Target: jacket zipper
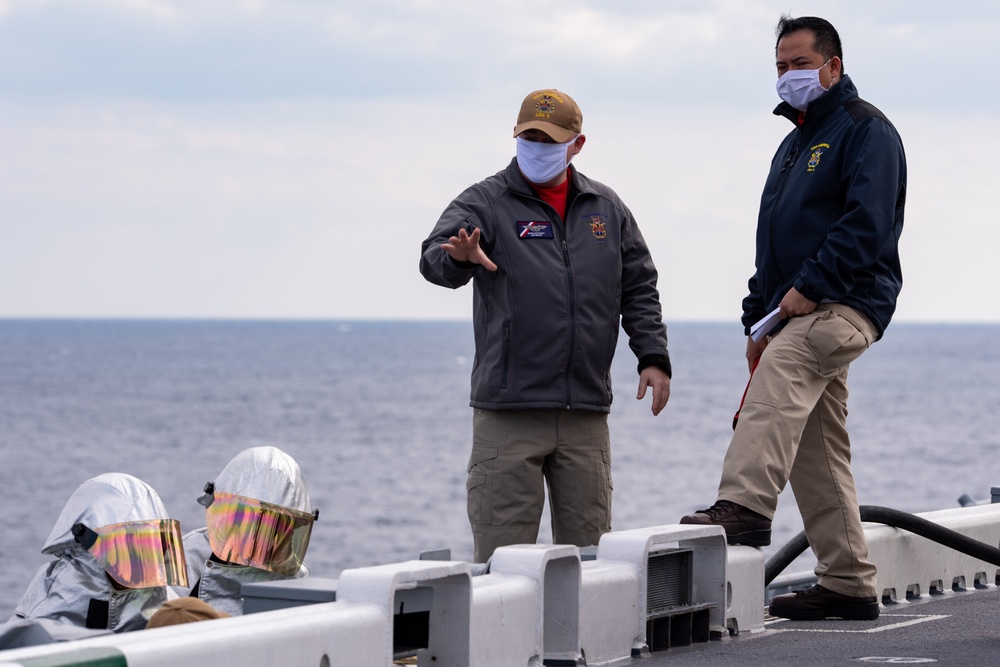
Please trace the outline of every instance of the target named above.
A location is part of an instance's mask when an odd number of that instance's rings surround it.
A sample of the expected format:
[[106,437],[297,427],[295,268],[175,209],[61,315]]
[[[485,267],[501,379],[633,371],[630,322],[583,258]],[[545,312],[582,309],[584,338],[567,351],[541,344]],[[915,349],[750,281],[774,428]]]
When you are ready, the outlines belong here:
[[774,223],[781,198],[788,176],[787,172],[793,167],[796,161],[800,146],[802,142],[802,131],[800,128],[796,143],[791,149],[779,173],[779,180],[777,192],[772,210],[768,227],[769,237],[769,247],[772,261],[778,274],[781,283],[784,283],[785,278],[777,261],[775,253],[774,236]]
[[567,294],[568,300],[570,325],[569,330],[569,346],[567,363],[564,377],[566,390],[566,409],[572,409],[572,397],[571,392],[570,377],[574,354],[575,344],[575,300],[573,275],[568,246],[565,236],[569,235],[564,223],[564,238],[562,242],[562,248],[564,260],[567,272]]
[[509,355],[510,333],[510,328],[504,328],[502,360],[502,387],[506,388],[508,383],[508,376],[510,353]]
[[[566,368],[564,375],[564,381],[566,389],[565,402],[565,409],[572,409],[572,396],[570,379],[575,347],[575,299],[574,284],[567,240],[568,236],[568,226],[565,219],[558,214],[553,207],[539,197],[535,196],[533,198],[552,211],[555,219],[561,223],[563,237],[561,241],[561,246],[564,262],[567,272],[567,299],[569,310],[569,347]],[[565,218],[569,218],[568,214],[572,205],[572,201],[567,201]]]

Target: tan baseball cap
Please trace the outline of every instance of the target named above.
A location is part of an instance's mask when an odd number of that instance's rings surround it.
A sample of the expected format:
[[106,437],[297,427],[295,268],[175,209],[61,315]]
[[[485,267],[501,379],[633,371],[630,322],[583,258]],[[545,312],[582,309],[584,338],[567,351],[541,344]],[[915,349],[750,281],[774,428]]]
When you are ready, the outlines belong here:
[[147,629],[198,621],[230,617],[230,614],[215,610],[212,606],[198,598],[188,597],[180,597],[166,602],[152,615],[147,624]]
[[545,133],[558,143],[567,143],[582,131],[582,113],[578,105],[569,95],[555,89],[542,89],[530,93],[522,103],[514,131],[514,137],[529,129],[537,129]]

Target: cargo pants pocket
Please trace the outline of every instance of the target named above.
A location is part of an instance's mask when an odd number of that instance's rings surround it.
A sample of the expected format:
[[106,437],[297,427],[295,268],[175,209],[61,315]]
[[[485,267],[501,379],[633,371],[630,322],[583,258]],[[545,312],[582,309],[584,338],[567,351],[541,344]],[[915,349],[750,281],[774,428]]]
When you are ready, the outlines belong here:
[[827,310],[811,323],[805,337],[805,341],[815,356],[820,372],[825,374],[847,366],[865,351],[870,345],[868,338],[857,326],[844,317],[833,311]]
[[498,446],[483,444],[474,444],[468,465],[467,490],[467,510],[470,523],[477,524],[492,524],[492,490],[494,479],[494,466],[498,453]]
[[610,525],[610,509],[613,491],[613,482],[611,464],[611,455],[610,448],[602,452],[602,459],[604,478],[600,491],[600,495],[603,496],[604,503],[608,508],[608,522]]

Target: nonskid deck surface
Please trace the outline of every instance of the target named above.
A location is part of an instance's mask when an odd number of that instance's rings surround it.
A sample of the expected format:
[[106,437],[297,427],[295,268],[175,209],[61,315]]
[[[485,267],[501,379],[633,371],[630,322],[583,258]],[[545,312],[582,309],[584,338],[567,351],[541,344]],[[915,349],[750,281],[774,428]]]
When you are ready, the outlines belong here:
[[630,663],[638,667],[720,667],[754,665],[803,665],[934,664],[974,667],[1000,664],[1000,588],[992,587],[987,589],[922,597],[914,601],[884,605],[877,621],[792,621],[768,616],[765,621],[766,631],[754,634],[743,634],[717,641],[670,649]]

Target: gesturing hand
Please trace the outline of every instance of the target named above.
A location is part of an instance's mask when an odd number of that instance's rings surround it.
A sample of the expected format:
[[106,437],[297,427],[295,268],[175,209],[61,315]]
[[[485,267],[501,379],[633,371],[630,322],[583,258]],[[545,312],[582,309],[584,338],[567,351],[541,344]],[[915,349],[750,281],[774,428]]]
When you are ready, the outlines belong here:
[[450,237],[447,243],[443,243],[440,247],[451,256],[454,260],[469,263],[479,264],[491,272],[497,270],[497,266],[480,247],[479,242],[481,234],[478,228],[474,229],[471,235],[463,228],[459,230],[458,235]]

